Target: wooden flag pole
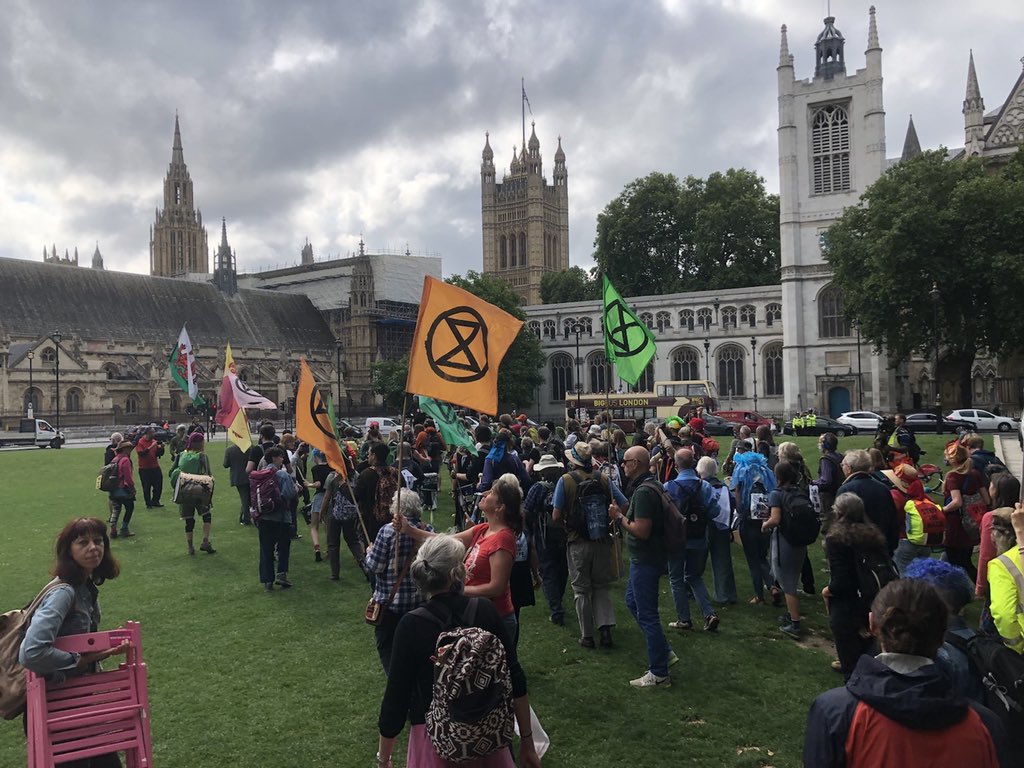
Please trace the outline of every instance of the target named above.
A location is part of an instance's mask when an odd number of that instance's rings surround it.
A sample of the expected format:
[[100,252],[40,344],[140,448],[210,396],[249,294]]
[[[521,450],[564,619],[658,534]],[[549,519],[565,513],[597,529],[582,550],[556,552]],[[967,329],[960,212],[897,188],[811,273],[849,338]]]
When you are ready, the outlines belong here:
[[[397,458],[398,470],[400,477],[403,458],[404,438],[404,429],[407,416],[408,402],[408,393],[406,392],[403,398],[403,403],[400,421]],[[399,573],[400,561],[400,545],[401,535],[397,534],[395,540],[395,566],[396,574]],[[402,486],[402,482],[400,482],[396,493],[400,499],[400,491]],[[398,514],[401,514],[400,503],[398,506]]]

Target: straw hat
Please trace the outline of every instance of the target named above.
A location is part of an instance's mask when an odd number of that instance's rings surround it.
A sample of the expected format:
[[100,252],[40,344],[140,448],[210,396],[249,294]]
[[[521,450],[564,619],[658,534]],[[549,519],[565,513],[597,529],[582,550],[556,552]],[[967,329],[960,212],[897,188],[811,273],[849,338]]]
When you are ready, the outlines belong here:
[[910,485],[918,479],[918,471],[913,465],[904,463],[897,465],[893,470],[883,470],[883,473],[896,488],[905,494],[908,493]]

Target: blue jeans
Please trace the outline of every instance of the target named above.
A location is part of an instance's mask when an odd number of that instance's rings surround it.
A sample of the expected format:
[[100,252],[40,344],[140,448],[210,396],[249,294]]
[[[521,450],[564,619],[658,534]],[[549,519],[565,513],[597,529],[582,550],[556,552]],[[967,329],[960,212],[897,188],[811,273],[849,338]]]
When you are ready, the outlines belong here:
[[741,542],[751,578],[755,596],[763,600],[764,596],[764,589],[772,586],[773,580],[768,561],[768,556],[770,537],[761,532],[762,521],[754,519],[741,520],[740,529]]
[[685,551],[677,556],[668,558],[668,571],[671,589],[678,619],[685,622],[691,622],[691,615],[687,591],[687,587],[691,591],[704,617],[711,615],[714,611],[707,588],[703,580],[708,554],[708,546],[705,539],[688,540]]
[[671,649],[661,626],[658,604],[660,577],[665,567],[661,564],[654,565],[639,563],[634,560],[630,562],[629,576],[625,596],[626,606],[637,622],[646,639],[650,671],[657,676],[666,676],[668,672],[668,660]]
[[731,556],[732,530],[720,530],[712,524],[708,529],[709,537],[709,552],[711,561],[713,580],[713,596],[715,601],[719,603],[735,603],[738,599],[736,585]]

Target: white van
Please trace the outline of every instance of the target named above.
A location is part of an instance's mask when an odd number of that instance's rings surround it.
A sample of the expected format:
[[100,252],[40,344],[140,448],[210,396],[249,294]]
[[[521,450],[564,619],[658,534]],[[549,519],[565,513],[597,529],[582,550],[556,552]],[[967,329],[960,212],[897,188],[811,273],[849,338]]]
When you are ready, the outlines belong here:
[[364,425],[364,435],[369,431],[371,424],[375,422],[378,426],[382,435],[386,438],[394,431],[401,429],[400,425],[398,421],[389,417],[378,416],[367,418]]

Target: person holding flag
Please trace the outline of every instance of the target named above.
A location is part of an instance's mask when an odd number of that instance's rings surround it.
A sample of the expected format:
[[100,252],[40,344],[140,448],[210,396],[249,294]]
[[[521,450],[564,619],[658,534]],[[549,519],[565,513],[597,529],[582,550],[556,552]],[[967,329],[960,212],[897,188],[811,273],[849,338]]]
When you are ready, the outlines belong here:
[[204,399],[199,396],[198,389],[196,362],[192,344],[185,325],[183,325],[176,345],[171,351],[168,362],[171,377],[183,391],[187,393],[194,406],[200,407],[205,405]]

